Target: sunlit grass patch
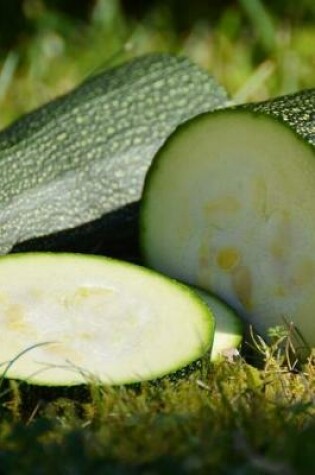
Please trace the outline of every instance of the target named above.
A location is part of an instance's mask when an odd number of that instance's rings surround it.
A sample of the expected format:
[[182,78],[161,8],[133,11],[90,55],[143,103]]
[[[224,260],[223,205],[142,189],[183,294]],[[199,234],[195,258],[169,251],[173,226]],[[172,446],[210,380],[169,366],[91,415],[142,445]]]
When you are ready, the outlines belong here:
[[[167,51],[186,55],[216,76],[238,102],[266,99],[271,96],[292,92],[298,89],[313,86],[315,60],[312,46],[315,40],[315,30],[312,24],[293,24],[286,20],[271,22],[267,13],[264,22],[273,26],[261,25],[258,34],[257,26],[246,10],[229,8],[217,19],[207,18],[194,24],[184,33],[176,32],[166,9],[151,13],[140,24],[124,16],[118,2],[113,0],[96,2],[90,25],[65,23],[64,18],[55,14],[53,21],[48,10],[38,17],[36,29],[32,39],[8,52],[0,63],[0,128],[4,126],[23,113],[69,90],[100,68],[104,68],[138,55],[154,51]],[[262,22],[263,18],[256,20]]]
[[91,386],[81,393],[71,394],[21,387],[11,382],[11,396],[1,407],[0,435],[2,442],[1,461],[8,470],[18,467],[17,454],[23,454],[25,473],[33,473],[34,464],[42,466],[42,473],[49,473],[49,467],[54,457],[54,473],[68,473],[63,471],[65,466],[83,474],[85,470],[106,469],[108,473],[144,473],[150,469],[157,473],[206,473],[211,470],[217,473],[294,473],[311,474],[315,466],[311,450],[315,436],[314,385],[315,363],[311,358],[300,372],[294,371],[284,364],[283,350],[274,343],[272,352],[265,346],[264,365],[261,370],[248,365],[240,356],[233,361],[222,360],[214,365],[205,360],[197,371],[186,378],[181,378],[175,381],[166,378],[154,384],[148,383],[127,387]]

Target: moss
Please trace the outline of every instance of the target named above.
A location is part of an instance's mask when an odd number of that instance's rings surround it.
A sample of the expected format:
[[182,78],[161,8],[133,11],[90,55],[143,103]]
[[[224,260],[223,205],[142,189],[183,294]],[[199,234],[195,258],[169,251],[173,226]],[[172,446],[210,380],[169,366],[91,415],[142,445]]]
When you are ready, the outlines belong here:
[[[19,473],[23,469],[23,473],[49,473],[54,466],[54,473],[85,473],[89,471],[112,474],[137,473],[245,473],[251,474],[280,473],[312,474],[315,468],[312,451],[315,435],[315,410],[313,401],[314,389],[315,362],[311,358],[301,371],[293,371],[285,362],[282,351],[278,347],[277,356],[271,351],[260,370],[248,364],[240,357],[233,361],[223,360],[213,365],[207,359],[203,359],[201,366],[188,376],[174,381],[165,378],[157,384],[146,383],[133,387],[90,387],[83,397],[82,393],[70,398],[64,395],[53,398],[41,393],[30,401],[24,388],[13,387],[5,404],[2,397],[0,430],[1,450],[0,457],[1,467],[5,467],[6,473]],[[305,458],[300,455],[305,450]]]

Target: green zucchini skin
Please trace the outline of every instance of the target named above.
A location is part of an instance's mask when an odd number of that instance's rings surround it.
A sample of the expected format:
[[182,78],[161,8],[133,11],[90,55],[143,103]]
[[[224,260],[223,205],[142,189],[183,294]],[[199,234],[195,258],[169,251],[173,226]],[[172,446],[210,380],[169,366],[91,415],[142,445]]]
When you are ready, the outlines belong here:
[[187,59],[166,54],[155,54],[142,57],[91,78],[72,92],[49,103],[25,116],[0,133],[0,254],[6,253],[19,243],[80,226],[100,218],[106,213],[113,212],[140,198],[145,174],[156,151],[178,124],[202,112],[220,107],[227,103],[226,93],[209,75]]
[[312,145],[315,145],[315,88],[312,88],[288,95],[257,103],[253,103],[239,106],[236,106],[236,109],[243,109],[258,113],[270,115],[280,120],[287,125],[307,142]]
[[55,232],[45,236],[38,237],[19,243],[12,248],[11,253],[33,252],[34,250],[44,252],[76,252],[88,254],[102,254],[111,257],[125,260],[136,263],[140,263],[140,257],[138,231],[139,202],[132,202],[118,209],[107,213],[97,219],[73,228]]

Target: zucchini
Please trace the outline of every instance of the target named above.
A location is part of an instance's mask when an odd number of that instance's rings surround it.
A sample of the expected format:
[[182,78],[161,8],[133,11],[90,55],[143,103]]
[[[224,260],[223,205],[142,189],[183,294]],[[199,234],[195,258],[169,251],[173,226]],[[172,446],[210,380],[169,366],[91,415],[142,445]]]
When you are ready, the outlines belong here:
[[204,114],[181,125],[166,142],[155,158],[146,178],[141,209],[141,245],[144,257],[149,266],[186,282],[214,292],[238,311],[262,336],[267,337],[268,328],[293,322],[309,347],[315,346],[315,126],[315,88],[261,103],[244,105]]
[[0,360],[4,376],[25,381],[34,384],[50,386],[67,386],[90,383],[90,382],[116,385],[154,379],[179,370],[191,364],[211,348],[214,330],[213,316],[206,304],[189,288],[147,269],[128,263],[100,256],[89,256],[76,254],[30,253],[20,253],[0,257]]
[[195,288],[195,292],[202,298],[209,308],[214,317],[215,323],[215,329],[213,343],[211,351],[211,361],[216,361],[225,356],[229,358],[232,354],[237,354],[238,349],[241,344],[243,336],[243,324],[240,318],[234,310],[219,298],[208,292]]
[[[144,176],[154,154],[166,138],[179,123],[199,113],[221,106],[227,102],[226,93],[206,72],[201,70],[187,59],[165,54],[155,54],[142,57],[92,77],[74,91],[49,103],[25,116],[0,133],[0,254],[6,253],[19,243],[60,232],[62,242],[67,229],[86,231],[85,224],[96,222],[100,238],[102,232],[109,235],[110,242],[114,242],[122,227],[120,223],[131,217],[133,223],[137,213],[129,213],[129,204],[138,200],[142,190]],[[81,241],[75,232],[75,240],[77,244]],[[55,241],[55,235],[50,244],[53,248]],[[36,241],[29,249],[36,249]]]

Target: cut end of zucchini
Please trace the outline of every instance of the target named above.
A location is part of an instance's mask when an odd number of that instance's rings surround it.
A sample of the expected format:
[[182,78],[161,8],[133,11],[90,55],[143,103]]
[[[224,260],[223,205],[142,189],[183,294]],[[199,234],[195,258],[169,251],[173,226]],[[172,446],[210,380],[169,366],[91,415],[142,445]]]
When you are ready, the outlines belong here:
[[235,311],[221,300],[208,292],[195,288],[195,292],[204,300],[213,314],[215,321],[215,330],[213,343],[211,351],[211,361],[216,361],[225,356],[229,356],[234,352],[236,353],[242,341],[243,333],[243,324],[240,318]]
[[283,318],[294,323],[310,347],[315,345],[315,226],[315,155],[313,147],[280,119],[263,113],[255,113],[249,108],[235,108],[202,115],[180,127],[165,144],[155,159],[146,180],[141,212],[141,242],[146,262],[152,267],[166,274],[215,293],[231,304],[261,334],[266,336],[268,328],[283,324]]
[[180,370],[202,356],[212,345],[214,323],[210,311],[195,294],[184,286],[146,269],[130,264],[101,257],[64,254],[38,254],[11,255],[0,259],[0,353],[1,369],[5,377],[24,380],[31,384],[66,386],[91,382],[106,384],[124,384],[153,379]]

